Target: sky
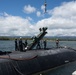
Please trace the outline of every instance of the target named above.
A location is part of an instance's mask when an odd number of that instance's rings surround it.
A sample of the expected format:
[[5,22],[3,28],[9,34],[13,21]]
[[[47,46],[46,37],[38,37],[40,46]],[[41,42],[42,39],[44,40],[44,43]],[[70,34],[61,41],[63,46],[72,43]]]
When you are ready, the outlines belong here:
[[47,36],[76,36],[76,2],[73,0],[46,0],[47,5],[46,8],[47,9],[46,14],[44,10],[45,10],[44,4],[45,0],[0,0],[0,36],[34,36],[38,34],[39,32],[39,28],[46,27],[48,27],[47,33],[48,32]]

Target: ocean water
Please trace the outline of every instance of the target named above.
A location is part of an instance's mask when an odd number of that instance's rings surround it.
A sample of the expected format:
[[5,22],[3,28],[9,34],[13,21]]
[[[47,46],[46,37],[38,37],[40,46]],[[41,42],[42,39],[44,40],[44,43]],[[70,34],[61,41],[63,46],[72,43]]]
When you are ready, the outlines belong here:
[[[73,73],[76,69],[76,61],[74,62],[72,62],[65,65],[63,65],[59,67],[52,69],[50,69],[46,71],[42,72],[42,75],[72,75],[72,71]],[[14,41],[0,41],[0,51],[14,51],[15,49],[15,45]],[[76,41],[60,41],[59,44],[61,46],[65,46],[70,47],[76,49]],[[56,46],[54,41],[47,41],[47,47],[51,48]],[[30,41],[27,42],[30,43]],[[43,45],[42,46],[43,48]],[[38,75],[39,75],[39,74],[38,73]]]
[[76,71],[76,61],[74,62],[72,62],[61,66],[48,71],[43,74],[44,75],[72,75],[73,72]]

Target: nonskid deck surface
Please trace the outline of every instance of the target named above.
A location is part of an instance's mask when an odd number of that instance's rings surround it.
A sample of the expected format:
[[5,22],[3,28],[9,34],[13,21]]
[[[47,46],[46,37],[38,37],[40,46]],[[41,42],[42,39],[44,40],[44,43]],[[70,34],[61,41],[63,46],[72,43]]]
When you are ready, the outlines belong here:
[[28,60],[41,56],[51,55],[60,53],[70,51],[68,52],[73,51],[72,49],[64,48],[52,48],[54,49],[50,49],[44,50],[45,49],[36,50],[32,50],[24,52],[16,51],[13,52],[9,54],[5,55],[1,55],[0,58],[1,59],[6,59],[19,60]]

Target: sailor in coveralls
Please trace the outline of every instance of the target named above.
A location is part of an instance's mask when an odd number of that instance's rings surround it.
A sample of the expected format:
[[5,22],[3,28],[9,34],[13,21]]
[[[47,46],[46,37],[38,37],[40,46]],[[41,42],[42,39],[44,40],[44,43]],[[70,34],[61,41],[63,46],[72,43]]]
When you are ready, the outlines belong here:
[[20,36],[19,45],[19,50],[22,51],[23,51],[23,45],[22,38]]
[[47,42],[46,41],[46,40],[43,41],[44,45],[44,49],[46,49]]
[[17,39],[15,39],[15,51],[19,50],[18,49],[18,46]]
[[59,41],[60,40],[56,39],[56,46],[58,49],[59,45]]

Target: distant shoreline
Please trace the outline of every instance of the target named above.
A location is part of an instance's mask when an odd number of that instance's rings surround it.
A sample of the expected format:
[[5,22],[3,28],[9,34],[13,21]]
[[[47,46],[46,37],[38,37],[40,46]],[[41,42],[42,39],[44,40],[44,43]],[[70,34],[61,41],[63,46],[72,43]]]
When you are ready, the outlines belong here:
[[[61,37],[53,37],[49,38],[51,37],[47,38],[49,37],[45,37],[41,40],[47,40],[56,41],[54,40],[59,39],[59,41],[76,41],[76,38],[69,38],[63,37],[65,38]],[[13,40],[18,39],[19,41],[19,37],[14,37],[4,36],[0,36],[0,40]],[[22,40],[33,40],[29,37],[22,37]]]

